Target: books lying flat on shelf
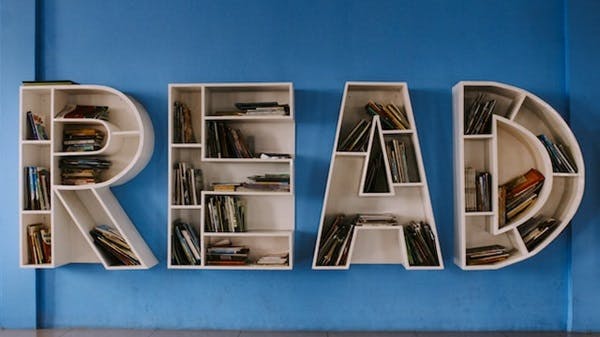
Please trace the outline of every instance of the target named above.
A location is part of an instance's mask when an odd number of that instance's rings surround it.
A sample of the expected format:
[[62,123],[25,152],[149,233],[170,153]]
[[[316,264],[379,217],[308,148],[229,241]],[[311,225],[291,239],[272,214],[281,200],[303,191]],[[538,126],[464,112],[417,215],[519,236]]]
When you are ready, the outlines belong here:
[[528,250],[531,251],[533,250],[542,242],[560,225],[560,221],[553,218],[539,215],[534,217],[533,217],[518,227],[519,232]]
[[49,139],[43,119],[40,115],[36,114],[31,111],[27,111],[26,116],[27,114],[27,122],[30,133],[28,139],[33,140],[47,140]]
[[26,188],[25,210],[51,210],[50,201],[50,173],[45,167],[28,166],[25,167],[26,183],[25,190]]
[[254,158],[254,153],[248,145],[244,136],[239,129],[229,127],[225,122],[219,122],[209,121],[206,128],[208,145],[207,148],[207,156],[210,158]]
[[282,153],[264,152],[260,152],[257,157],[261,159],[291,159],[291,155],[290,154]]
[[396,105],[391,103],[386,105],[379,104],[371,100],[365,105],[365,111],[372,116],[379,115],[382,122],[382,127],[387,130],[406,130],[410,129],[410,124],[408,118],[404,109]]
[[464,127],[464,134],[466,135],[483,134],[490,133],[491,129],[491,119],[496,103],[496,99],[488,99],[486,95],[481,92],[472,103],[467,114],[465,114]]
[[204,190],[203,173],[201,169],[194,168],[191,164],[184,162],[179,162],[174,165],[173,173],[173,192],[172,201],[174,205],[199,205],[200,203],[201,191]]
[[29,264],[42,264],[51,263],[51,232],[47,225],[39,223],[27,225],[27,236],[28,238],[27,245],[29,256]]
[[205,232],[242,232],[246,231],[246,208],[244,200],[236,196],[220,196],[208,196],[206,199],[206,224]]
[[59,166],[61,170],[61,185],[79,185],[97,183],[102,181],[101,173],[105,170],[111,167],[111,162],[108,160],[96,157],[76,157],[71,158],[62,158],[59,163]]
[[273,254],[262,256],[256,261],[256,264],[261,265],[272,265],[279,266],[288,265],[289,261],[289,253],[280,253],[278,254]]
[[436,239],[430,225],[424,222],[418,222],[413,221],[403,226],[407,250],[408,261],[410,266],[439,266],[439,261],[437,252]]
[[474,247],[466,249],[466,253],[467,265],[477,265],[490,264],[502,261],[508,258],[511,254],[512,250],[505,247],[501,245],[491,245]]
[[372,124],[372,119],[361,119],[352,129],[348,135],[339,143],[338,147],[338,151],[343,152],[362,152],[366,151],[371,128]]
[[526,210],[530,205],[534,204],[542,187],[544,182],[544,174],[533,168],[526,173],[511,180],[505,184],[499,187],[499,210],[504,209],[504,213],[499,218],[499,225],[502,226],[507,222],[513,219],[519,214]]
[[290,114],[290,108],[288,104],[280,104],[277,102],[239,102],[234,104],[238,110],[221,111],[217,111],[212,115],[219,116],[245,116],[243,115],[252,116],[282,116]]
[[213,191],[222,192],[231,192],[235,191],[250,192],[290,192],[290,175],[286,173],[284,174],[271,174],[257,175],[248,177],[249,181],[247,182],[217,182],[212,184]]
[[206,249],[206,263],[209,265],[245,265],[250,263],[249,256],[250,249],[248,247],[240,245],[234,245],[229,239],[225,239],[210,246]]
[[96,151],[102,148],[105,137],[104,131],[87,127],[79,127],[75,128],[68,128],[63,131],[63,152],[75,152]]
[[553,172],[570,173],[577,173],[577,168],[567,148],[563,144],[552,141],[548,136],[542,134],[537,136],[545,147],[550,157],[552,164],[553,168]]
[[172,259],[171,263],[175,265],[201,265],[201,250],[199,242],[199,238],[193,227],[188,223],[186,223],[176,220],[173,225],[172,234]]
[[54,85],[75,85],[79,84],[79,83],[69,80],[47,80],[43,81],[22,81],[22,85],[25,86],[35,86]]
[[185,103],[179,102],[174,102],[173,127],[173,143],[196,143],[192,122],[192,115],[191,111]]
[[73,104],[67,104],[54,118],[72,118],[95,119],[99,119],[107,121],[109,118],[109,110],[108,106],[79,105]]
[[398,224],[397,218],[394,214],[388,213],[367,213],[365,214],[359,214],[356,221],[356,226],[397,226]]
[[132,251],[128,243],[123,238],[119,232],[114,228],[104,224],[102,224],[94,227],[90,232],[94,242],[99,249],[103,252],[108,261],[108,264],[112,266],[117,265],[139,265],[140,263],[138,259]]
[[319,245],[319,250],[316,264],[320,266],[342,266],[347,265],[349,249],[351,243],[357,216],[348,216],[341,214],[333,216],[330,216],[325,219],[325,224]]

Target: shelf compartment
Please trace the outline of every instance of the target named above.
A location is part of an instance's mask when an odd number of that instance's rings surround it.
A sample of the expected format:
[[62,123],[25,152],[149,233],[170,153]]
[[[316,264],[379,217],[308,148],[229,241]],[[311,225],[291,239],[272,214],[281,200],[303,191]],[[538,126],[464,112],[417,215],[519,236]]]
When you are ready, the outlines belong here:
[[[294,227],[294,215],[293,196],[271,195],[235,195],[245,204],[246,231],[251,232],[264,230],[268,231],[285,230],[292,230]],[[214,196],[209,194],[203,193],[202,199],[202,203],[206,208],[208,204],[207,198]],[[204,219],[204,234],[215,233],[206,231],[206,223],[207,219]],[[208,212],[205,208],[205,217],[208,216]],[[234,195],[225,193],[220,195]]]
[[370,227],[366,226],[354,226],[354,237],[351,245],[348,259],[350,264],[402,264],[408,267],[408,262],[403,244],[403,235],[402,231],[403,227],[399,226]]
[[[497,235],[491,234],[489,230],[493,225],[495,217],[489,216],[473,216],[465,218],[465,228],[466,234],[465,249],[469,248],[500,244],[501,245],[512,251],[511,256],[504,260],[495,263],[480,265],[468,265],[466,259],[462,262],[465,269],[497,269],[509,264],[515,259],[522,259],[525,252],[522,251],[522,241],[518,233],[513,230]],[[465,254],[464,250],[462,253]]]
[[520,105],[524,96],[518,91],[505,86],[467,84],[464,87],[464,113],[467,117],[472,104],[478,96],[481,93],[485,94],[488,100],[495,99],[496,103],[493,114],[501,116],[509,119],[513,113]]
[[[175,116],[175,102],[179,102],[185,104],[190,111],[191,115],[191,126],[194,134],[195,142],[191,143],[185,143],[185,144],[196,145],[201,143],[202,135],[202,109],[203,91],[202,87],[191,85],[184,85],[186,84],[177,85],[171,84],[169,87],[169,110],[173,112],[170,116],[169,125],[170,125],[169,136],[169,140],[174,143],[175,131],[174,129],[176,124],[174,120]],[[179,144],[184,145],[184,143]]]
[[242,83],[228,84],[207,84],[205,87],[205,108],[204,115],[211,118],[216,117],[216,112],[225,111],[238,111],[234,103],[265,102],[276,102],[279,104],[288,104],[290,108],[289,118],[293,119],[294,113],[293,90],[291,83]]
[[[243,265],[212,265],[205,259],[205,264],[204,268],[211,269],[292,269],[293,253],[293,234],[291,230],[286,231],[261,231],[242,233],[227,233],[229,235],[222,235],[226,233],[219,233],[221,235],[204,234],[205,246],[204,252],[213,244],[225,240],[230,240],[232,246],[243,246],[249,248],[248,257],[248,263]],[[288,263],[281,265],[260,265],[256,263],[260,257],[274,254],[281,255],[288,254]]]
[[[420,170],[413,138],[413,134],[395,134],[391,135],[387,134],[384,138],[386,151],[385,151],[388,161],[394,184],[401,184],[420,183],[422,180],[422,174]],[[408,181],[399,182],[401,181],[394,178],[394,170],[390,151],[393,147],[390,145],[395,140],[404,145]],[[403,160],[401,158],[396,160],[402,164]]]
[[52,116],[51,112],[52,102],[52,89],[46,88],[25,88],[21,87],[21,112],[20,116],[21,134],[21,141],[32,140],[33,138],[33,134],[28,123],[27,116],[27,112],[30,111],[41,118],[45,127],[47,136],[51,139],[52,131],[52,122],[51,124]]
[[257,191],[235,192],[240,195],[249,194],[247,195],[264,194],[286,195],[294,193],[294,172],[293,161],[289,160],[283,161],[270,161],[266,162],[250,161],[239,161],[234,165],[227,165],[222,162],[203,162],[202,168],[205,184],[207,191],[205,193],[221,194],[230,192],[221,192],[209,191],[212,183],[239,183],[249,181],[248,177],[257,175],[272,174],[290,174],[290,192],[261,192]]
[[109,106],[109,120],[111,124],[119,126],[120,130],[125,131],[139,131],[141,122],[138,114],[132,114],[131,111],[137,102],[130,97],[125,96],[117,91],[111,88],[96,86],[74,86],[70,87],[64,87],[60,89],[55,89],[53,112],[55,117],[67,104],[83,105],[104,106]]
[[[221,122],[231,129],[238,129],[250,152],[257,156],[261,153],[277,153],[291,155],[295,152],[294,143],[294,139],[289,136],[294,134],[295,125],[290,119],[290,123],[280,123],[276,124],[270,123],[250,123],[234,121]],[[206,138],[203,143],[207,145],[203,148],[206,159],[226,159],[251,160],[253,159],[264,160],[259,158],[246,158],[209,156],[209,149],[213,140],[209,139],[208,135],[215,132],[209,133],[208,129],[215,123],[221,123],[215,121],[205,123],[205,129]],[[225,145],[221,144],[222,148]]]
[[[516,227],[537,213],[546,202],[552,188],[553,180],[552,166],[548,154],[543,146],[532,133],[515,123],[506,119],[495,117],[494,128],[497,134],[497,140],[498,186],[504,185],[509,181],[525,173],[531,168],[535,168],[544,175],[544,182],[535,202],[514,218],[507,221],[503,227],[497,228],[497,232],[502,232]],[[492,196],[495,205],[494,210],[498,210],[497,191],[493,191]]]
[[187,208],[171,208],[169,211],[169,221],[170,225],[168,231],[168,268],[185,269],[196,269],[201,267],[201,265],[193,265],[189,264],[177,265],[173,259],[173,239],[175,239],[173,231],[174,222],[178,221],[190,224],[198,236],[201,252],[202,250],[201,229],[202,213],[202,209],[197,206],[186,206]]
[[[33,261],[32,243],[28,232],[29,225],[36,224],[44,224],[50,232],[51,240],[54,240],[51,218],[51,214],[47,212],[42,213],[40,212],[33,213],[29,212],[21,214],[20,243],[20,266],[27,268],[50,268],[54,267],[54,252],[53,243],[45,250],[47,255],[49,252],[50,261],[46,263],[37,263]],[[43,249],[41,245],[39,249]]]

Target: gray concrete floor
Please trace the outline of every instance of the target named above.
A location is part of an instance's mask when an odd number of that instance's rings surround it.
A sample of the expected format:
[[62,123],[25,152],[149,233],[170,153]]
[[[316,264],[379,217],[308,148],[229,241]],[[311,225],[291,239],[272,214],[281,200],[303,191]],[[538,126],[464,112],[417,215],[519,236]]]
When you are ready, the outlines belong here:
[[198,330],[146,330],[124,329],[51,329],[29,330],[4,330],[0,331],[0,337],[600,337],[600,333],[537,332],[310,332],[306,331],[292,332],[257,331],[220,331]]

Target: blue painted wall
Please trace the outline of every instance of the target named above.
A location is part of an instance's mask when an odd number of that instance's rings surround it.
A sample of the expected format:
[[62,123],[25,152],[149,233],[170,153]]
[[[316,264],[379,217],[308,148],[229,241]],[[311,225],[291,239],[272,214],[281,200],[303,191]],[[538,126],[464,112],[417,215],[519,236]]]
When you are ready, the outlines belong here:
[[[451,86],[461,80],[495,80],[519,86],[535,93],[565,114],[569,106],[566,89],[564,4],[561,0],[447,1],[188,1],[77,0],[42,1],[38,1],[38,79],[70,78],[79,82],[108,85],[133,95],[147,108],[155,126],[156,148],[149,166],[133,181],[113,191],[162,264],[148,271],[105,272],[100,265],[74,265],[37,272],[38,324],[45,327],[104,327],[380,330],[565,330],[570,322],[570,233],[569,229],[535,258],[499,271],[465,273],[453,265]],[[167,145],[167,84],[174,82],[223,82],[227,81],[293,81],[296,89],[297,135],[297,204],[296,267],[290,272],[166,271]],[[446,267],[444,271],[408,272],[396,266],[354,266],[347,272],[317,272],[310,269],[338,110],[345,80],[381,80],[406,81],[409,85]],[[6,263],[16,265],[15,242],[7,240],[2,249],[12,256]],[[16,201],[11,209],[2,202],[7,224],[16,223]],[[0,143],[2,151],[15,151],[16,141]],[[5,127],[7,139],[17,140],[16,129]],[[16,326],[15,320],[2,318],[1,326]],[[17,168],[16,157],[1,164]],[[5,98],[16,107],[17,94]],[[2,302],[4,311],[15,302]],[[13,126],[16,118],[2,117]],[[1,197],[10,199],[16,192]],[[11,278],[19,272],[10,270]]]
[[568,88],[570,100],[571,125],[580,142],[586,164],[586,190],[580,210],[573,221],[572,248],[572,303],[573,331],[600,331],[600,315],[598,315],[598,303],[600,303],[600,237],[600,214],[597,207],[600,202],[600,179],[597,170],[600,165],[600,103],[598,99],[598,79],[600,79],[600,48],[598,44],[600,33],[600,2],[576,0],[569,3],[568,12],[568,37],[569,41],[568,68]]
[[0,125],[7,130],[0,133],[0,170],[3,176],[0,180],[0,236],[0,325],[21,328],[34,326],[36,321],[36,302],[35,271],[19,269],[19,247],[18,188],[18,132],[19,86],[23,78],[33,78],[35,71],[35,0],[2,0],[0,4]]

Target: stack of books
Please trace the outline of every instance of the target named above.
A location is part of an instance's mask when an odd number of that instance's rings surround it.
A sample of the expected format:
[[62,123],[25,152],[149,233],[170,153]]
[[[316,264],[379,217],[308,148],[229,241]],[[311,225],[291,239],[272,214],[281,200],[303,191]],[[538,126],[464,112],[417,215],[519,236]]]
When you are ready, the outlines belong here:
[[206,128],[208,145],[207,150],[208,157],[213,158],[255,158],[254,153],[247,144],[244,136],[239,129],[229,127],[226,123],[220,122],[209,121]]
[[101,175],[104,170],[110,168],[111,162],[102,158],[92,157],[80,157],[76,158],[61,158],[59,165],[61,169],[61,181],[62,185],[79,185],[96,183],[102,181]]
[[464,123],[464,135],[485,134],[491,132],[491,119],[496,103],[496,99],[488,99],[485,94],[480,93],[472,103],[468,112],[465,116]]
[[270,102],[238,102],[233,105],[239,110],[223,111],[218,111],[214,113],[214,115],[221,116],[245,116],[243,115],[252,116],[282,116],[290,114],[290,108],[288,104],[280,104],[274,100]]
[[363,152],[367,150],[368,141],[372,124],[372,119],[361,119],[352,129],[348,135],[341,140],[338,146],[338,151],[343,152]]
[[177,265],[201,265],[201,251],[198,236],[193,227],[189,223],[185,223],[178,220],[173,223],[172,242],[172,264]]
[[407,116],[405,110],[391,103],[384,106],[373,101],[369,100],[365,106],[365,110],[369,115],[374,116],[379,116],[382,123],[383,129],[390,130],[406,130],[410,129],[410,124]]
[[388,213],[372,213],[370,214],[358,214],[356,222],[356,226],[397,226],[398,224],[397,218],[394,214]]
[[391,171],[393,183],[402,183],[417,182],[420,180],[417,172],[413,172],[409,169],[408,160],[414,160],[414,156],[411,151],[412,147],[409,142],[406,144],[398,139],[393,139],[386,142],[386,150]]
[[226,266],[231,265],[245,265],[249,263],[249,253],[250,249],[248,247],[240,245],[235,245],[227,238],[208,247],[206,253],[206,263],[209,265],[222,265]]
[[27,246],[29,254],[29,264],[44,264],[51,263],[51,232],[47,225],[40,223],[32,224],[27,226],[27,233],[28,237]]
[[33,166],[25,167],[26,181],[26,189],[25,210],[50,210],[50,176],[49,172],[46,168]]
[[109,262],[109,265],[139,265],[140,263],[127,242],[123,238],[119,232],[114,228],[104,224],[94,227],[90,232],[94,242],[98,248],[102,251]]
[[206,222],[205,231],[210,232],[242,232],[246,231],[246,207],[243,199],[236,196],[220,196],[210,196],[206,198]]
[[560,225],[560,222],[554,218],[542,216],[535,216],[524,223],[518,227],[519,232],[528,250],[531,251],[533,250]]
[[192,120],[191,111],[185,103],[180,102],[176,101],[174,104],[173,125],[173,143],[195,143],[195,139],[194,132],[192,124]]
[[63,152],[75,152],[96,151],[102,148],[103,142],[106,134],[101,130],[87,127],[80,127],[78,128],[71,128],[63,130]]
[[511,180],[507,183],[499,187],[499,194],[498,198],[499,208],[499,225],[502,226],[513,219],[519,214],[526,210],[530,205],[534,204],[542,187],[544,182],[544,174],[533,168],[526,173]]
[[357,216],[346,216],[341,214],[326,219],[327,225],[324,227],[319,246],[319,252],[317,258],[316,264],[320,266],[343,266],[347,264],[349,249],[351,243]]
[[562,144],[554,142],[548,137],[543,134],[537,136],[545,147],[550,157],[552,164],[553,168],[553,172],[570,173],[577,173],[577,168],[572,158],[569,153],[568,149]]
[[289,261],[289,254],[287,253],[281,253],[277,254],[273,254],[262,256],[257,260],[256,264],[261,265],[268,265],[281,266],[288,265]]
[[410,266],[439,266],[439,261],[437,252],[436,239],[430,225],[424,222],[418,222],[412,221],[404,226],[404,233],[407,249],[408,261]]
[[254,175],[247,178],[251,181],[242,183],[236,190],[243,191],[252,191],[275,192],[290,192],[290,176],[288,173],[276,174],[272,174],[268,173],[263,175]]
[[490,264],[502,261],[506,259],[511,255],[512,252],[513,251],[501,245],[489,245],[485,246],[481,246],[466,249],[466,261],[467,265],[477,265]]
[[202,170],[194,168],[191,164],[184,162],[179,162],[174,165],[173,176],[173,205],[199,205],[200,203],[201,191],[204,189],[203,174]]
[[73,104],[67,104],[54,118],[65,118],[98,119],[108,121],[109,117],[109,110],[108,106],[79,105]]
[[42,117],[28,110],[26,114],[27,116],[27,123],[29,128],[30,134],[28,139],[33,140],[47,140],[49,139],[44,122]]

